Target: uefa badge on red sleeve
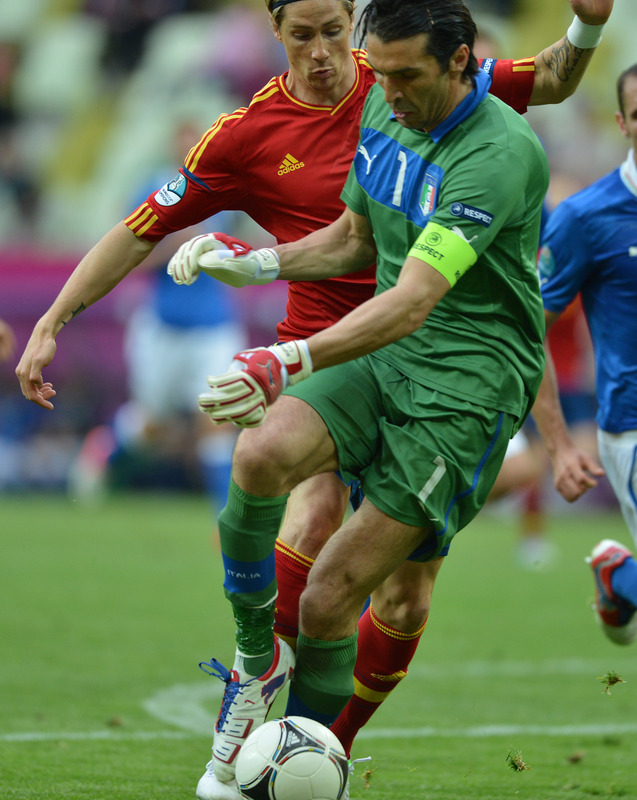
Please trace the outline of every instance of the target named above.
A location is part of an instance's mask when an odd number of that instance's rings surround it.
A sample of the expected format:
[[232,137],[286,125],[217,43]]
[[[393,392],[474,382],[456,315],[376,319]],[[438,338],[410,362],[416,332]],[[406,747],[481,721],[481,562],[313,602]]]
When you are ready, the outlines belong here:
[[154,196],[155,201],[160,205],[166,207],[172,206],[178,203],[184,196],[187,186],[187,180],[180,172],[176,177],[164,185]]

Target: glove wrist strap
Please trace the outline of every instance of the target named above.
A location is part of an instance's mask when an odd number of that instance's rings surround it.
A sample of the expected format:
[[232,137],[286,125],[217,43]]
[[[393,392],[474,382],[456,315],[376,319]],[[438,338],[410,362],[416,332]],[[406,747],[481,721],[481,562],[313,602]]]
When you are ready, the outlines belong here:
[[278,277],[280,270],[280,262],[277,254],[272,248],[263,248],[256,251],[258,266],[258,270],[254,278],[261,284],[269,283],[273,281]]
[[284,389],[289,385],[293,385],[306,378],[312,373],[313,367],[308,345],[305,340],[295,340],[288,342],[280,343],[269,348],[277,357],[282,365],[283,371]]

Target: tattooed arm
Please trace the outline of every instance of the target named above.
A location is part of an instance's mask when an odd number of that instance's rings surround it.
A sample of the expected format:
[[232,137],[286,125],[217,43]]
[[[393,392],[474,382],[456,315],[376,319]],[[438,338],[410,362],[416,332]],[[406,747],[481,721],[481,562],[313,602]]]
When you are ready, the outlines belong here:
[[86,308],[109,292],[136,266],[153,250],[154,244],[136,237],[123,223],[119,223],[97,243],[80,262],[69,278],[52,305],[37,323],[29,340],[16,370],[24,397],[45,408],[52,409],[54,405],[49,401],[55,394],[52,384],[43,382],[42,369],[50,364],[56,352],[55,338],[62,328]]
[[[567,33],[557,42],[540,52],[535,58],[535,80],[533,89],[528,105],[536,105],[561,102],[575,92],[592,58],[595,48],[578,46],[571,42]],[[578,19],[587,26],[603,26],[609,17],[613,6],[613,0],[570,0],[570,4]]]

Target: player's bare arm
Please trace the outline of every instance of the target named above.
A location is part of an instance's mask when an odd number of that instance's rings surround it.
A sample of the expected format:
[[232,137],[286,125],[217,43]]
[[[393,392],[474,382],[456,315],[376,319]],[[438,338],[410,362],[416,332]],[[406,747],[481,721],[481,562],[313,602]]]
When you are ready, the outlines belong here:
[[298,242],[254,250],[245,243],[221,233],[206,234],[196,237],[181,245],[170,260],[167,270],[177,284],[191,285],[202,272],[213,278],[236,288],[269,283],[277,279],[314,281],[351,273],[373,265],[376,255],[374,239],[366,219],[346,209],[341,216],[331,224],[308,235]]
[[60,330],[84,310],[109,292],[136,266],[153,250],[154,244],[136,237],[123,223],[119,223],[98,242],[80,262],[49,309],[41,318],[35,327],[16,370],[23,394],[28,399],[44,408],[53,409],[51,399],[55,394],[52,385],[43,381],[42,370],[51,363],[56,351],[55,339]]
[[[452,286],[447,278],[426,262],[409,255],[403,265],[396,285],[359,306],[333,325],[305,340],[295,340],[267,348],[257,348],[237,354],[226,374],[207,377],[211,391],[199,395],[199,407],[216,424],[229,421],[241,427],[256,427],[262,423],[268,406],[274,403],[284,388],[308,377],[313,371],[342,363],[372,352],[417,330],[423,323],[431,310]],[[316,247],[315,256],[321,258],[320,250]]]
[[332,326],[310,337],[307,341],[313,365],[315,370],[352,360],[375,351],[416,331],[424,322],[431,311],[450,288],[450,284],[440,272],[422,260],[409,256],[402,267],[396,286],[368,300]]
[[[555,488],[569,502],[574,502],[589,489],[597,486],[597,478],[604,474],[604,470],[590,455],[577,447],[570,436],[560,405],[556,374],[549,348],[545,341],[546,363],[545,373],[533,409],[532,413],[552,463]],[[546,328],[547,332],[560,314],[545,310]]]
[[280,262],[279,280],[319,280],[346,274],[366,268],[375,262],[376,250],[372,230],[366,217],[357,214],[347,207],[341,216],[327,227],[317,230],[298,241],[274,247]]
[[570,0],[570,5],[576,16],[576,21],[562,38],[539,53],[535,58],[535,79],[529,105],[537,105],[561,102],[575,92],[592,58],[603,28],[611,13],[614,0]]
[[[342,363],[372,352],[413,332],[421,326],[431,310],[450,288],[448,280],[436,269],[418,258],[408,256],[402,267],[396,286],[372,298],[359,306],[335,324],[306,340],[314,370]],[[317,280],[352,272],[365,267],[374,261],[376,253],[372,229],[367,218],[348,209],[333,223],[297,241],[272,248],[280,262],[279,280]],[[231,266],[243,258],[223,258]]]

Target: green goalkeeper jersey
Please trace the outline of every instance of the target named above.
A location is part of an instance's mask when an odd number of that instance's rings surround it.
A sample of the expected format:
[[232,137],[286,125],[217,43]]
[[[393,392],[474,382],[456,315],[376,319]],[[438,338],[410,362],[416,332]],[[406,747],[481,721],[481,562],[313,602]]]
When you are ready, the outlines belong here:
[[452,286],[418,331],[376,352],[374,356],[390,363],[414,380],[455,397],[515,415],[521,425],[532,404],[544,370],[544,324],[543,309],[535,265],[542,206],[548,183],[548,165],[544,150],[525,119],[488,93],[488,77],[482,73],[474,78],[475,89],[442,124],[429,133],[407,129],[395,120],[379,86],[372,87],[363,111],[359,146],[341,197],[354,212],[370,219],[377,248],[377,293],[394,286],[407,255],[419,256],[448,277]]

